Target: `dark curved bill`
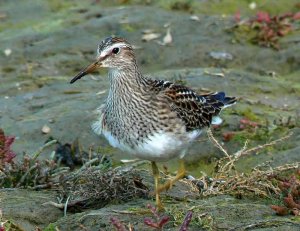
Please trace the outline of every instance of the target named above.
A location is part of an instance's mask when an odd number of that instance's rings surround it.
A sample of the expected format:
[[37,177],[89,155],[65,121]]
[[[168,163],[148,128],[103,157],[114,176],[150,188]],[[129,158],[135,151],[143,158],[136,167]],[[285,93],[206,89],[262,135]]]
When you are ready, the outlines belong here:
[[95,71],[95,70],[99,64],[98,62],[95,62],[89,65],[77,74],[70,82],[70,84],[71,84],[80,79],[86,75]]

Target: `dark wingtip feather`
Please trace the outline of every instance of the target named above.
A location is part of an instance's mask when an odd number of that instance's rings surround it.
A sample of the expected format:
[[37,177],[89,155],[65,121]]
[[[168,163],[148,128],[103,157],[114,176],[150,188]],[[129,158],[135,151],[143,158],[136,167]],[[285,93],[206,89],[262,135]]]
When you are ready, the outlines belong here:
[[236,101],[236,97],[230,97],[226,96],[224,92],[218,92],[214,94],[213,95],[215,100],[222,102],[225,105],[223,106],[228,106],[234,104]]
[[225,97],[225,93],[223,92],[218,92],[214,94],[214,97],[216,100],[223,101]]
[[224,101],[224,105],[230,105],[235,104],[237,99],[235,98],[237,97],[225,97],[225,101],[224,99],[223,103]]

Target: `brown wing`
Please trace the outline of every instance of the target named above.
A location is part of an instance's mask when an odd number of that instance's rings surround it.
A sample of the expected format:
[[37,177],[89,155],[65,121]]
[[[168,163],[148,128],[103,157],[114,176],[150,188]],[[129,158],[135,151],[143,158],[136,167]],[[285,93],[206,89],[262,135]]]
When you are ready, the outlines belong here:
[[152,85],[154,90],[160,92],[168,97],[170,101],[170,106],[172,111],[176,112],[177,116],[183,121],[186,126],[187,131],[193,130],[205,127],[210,125],[212,121],[212,117],[218,115],[221,110],[225,107],[235,103],[236,99],[233,97],[225,97],[225,93],[221,92],[214,93],[202,95],[199,95],[191,89],[187,87],[181,85],[177,85],[167,81],[157,80],[153,80]]

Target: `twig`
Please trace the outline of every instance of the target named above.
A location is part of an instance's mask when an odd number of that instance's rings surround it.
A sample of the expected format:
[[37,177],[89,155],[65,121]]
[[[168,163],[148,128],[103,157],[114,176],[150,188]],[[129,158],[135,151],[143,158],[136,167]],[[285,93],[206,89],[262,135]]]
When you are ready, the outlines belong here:
[[[139,215],[142,213],[140,213],[137,211],[122,210],[111,210],[112,212],[120,214],[130,214]],[[144,210],[142,214],[147,214],[150,212],[148,210]]]
[[[291,133],[283,137],[265,144],[257,146],[256,147],[247,149],[248,141],[245,142],[244,147],[230,156],[228,153],[213,135],[211,131],[212,130],[208,130],[208,136],[214,145],[226,155],[218,161],[216,167],[215,179],[211,182],[207,182],[206,191],[202,193],[203,196],[218,195],[226,193],[233,194],[252,194],[259,195],[264,197],[268,197],[271,193],[279,195],[280,191],[277,185],[275,185],[270,181],[269,176],[289,170],[299,168],[300,162],[285,165],[272,168],[269,163],[265,163],[262,165],[257,166],[253,168],[251,174],[246,174],[242,172],[235,171],[233,174],[232,170],[235,168],[235,164],[240,158],[240,157],[248,155],[253,152],[263,149],[267,147],[272,146],[289,138],[293,134]],[[221,179],[225,179],[227,180],[220,183],[216,183]],[[262,167],[270,167],[266,170],[262,170]]]
[[[238,151],[232,155],[229,155],[224,158],[227,159],[229,159],[229,161],[221,167],[219,171],[217,172],[229,172],[233,169],[234,165],[234,164],[240,157],[245,150],[247,146],[248,142],[247,140],[246,140],[242,149]],[[221,159],[222,162],[224,159]],[[214,141],[218,142],[217,140]]]
[[38,165],[36,162],[34,165],[29,168],[21,178],[17,185],[16,186],[17,188],[20,187],[20,186],[25,180],[29,173],[35,169],[35,167],[36,169]]
[[89,167],[94,163],[100,160],[99,159],[99,158],[96,157],[96,158],[90,160],[83,165],[78,171],[79,172],[83,170],[84,170]]
[[[73,179],[77,178],[80,174],[82,172],[91,166],[91,165],[99,160],[99,158],[95,158],[93,159],[92,159],[87,162],[83,165],[82,166],[81,168],[74,172],[73,172],[66,176],[65,181],[72,179]],[[100,166],[94,166],[94,169],[98,167]]]
[[38,157],[43,151],[43,150],[52,145],[58,142],[56,141],[58,140],[53,140],[49,141],[49,142],[45,144],[36,151],[32,156],[32,160],[36,160]]
[[56,203],[52,201],[48,201],[50,202],[46,202],[42,204],[43,206],[50,205],[60,209],[63,209],[65,205],[64,203]]
[[45,184],[37,185],[33,187],[30,188],[35,190],[39,189],[44,189],[49,188],[53,185],[51,183],[47,183]]
[[226,156],[226,157],[230,158],[229,154],[228,153],[222,146],[214,137],[210,128],[207,130],[207,133],[209,138],[215,146],[221,150]]
[[298,162],[291,164],[287,164],[280,166],[274,168],[274,171],[281,171],[279,172],[293,169],[298,169],[300,166],[300,162]]
[[55,173],[54,171],[51,175],[50,174],[51,178],[55,178],[55,177],[60,175],[64,173],[68,173],[70,170],[70,168],[68,167],[61,167],[57,169],[56,168]]
[[[246,149],[248,144],[248,140],[246,140],[246,141],[243,148],[232,155],[229,155],[228,153],[213,135],[210,129],[209,128],[207,132],[209,138],[215,146],[225,154],[225,157],[220,159],[218,162],[217,166],[219,166],[218,171],[220,173],[227,173],[232,170],[233,166],[234,168],[234,164],[241,156],[245,156],[248,155],[253,152],[263,149],[267,147],[272,146],[287,139],[293,134],[292,132],[287,135],[283,137],[265,144],[256,146],[252,148]],[[225,164],[221,164],[221,163],[226,160],[229,159]]]
[[266,220],[262,221],[259,221],[255,223],[244,226],[241,226],[235,227],[232,229],[229,230],[252,230],[258,228],[267,228],[274,227],[283,226],[283,227],[287,225],[294,225],[298,227],[300,227],[300,224],[296,222],[289,221],[273,220]]
[[71,196],[68,196],[64,206],[64,216],[68,215],[67,214],[67,210],[68,204],[70,197]]
[[278,139],[262,145],[259,145],[257,146],[244,151],[243,152],[242,154],[241,152],[241,156],[244,156],[249,154],[250,153],[255,152],[259,150],[263,149],[267,147],[272,146],[289,138],[293,135],[293,132],[292,132],[287,135],[283,137]]
[[245,153],[248,143],[248,140],[246,140],[242,149],[233,154],[233,156],[237,159]]
[[84,202],[86,200],[76,200],[66,203],[58,203],[51,201],[46,202],[41,205],[45,206],[50,205],[60,209],[64,209],[65,211],[65,207],[67,204],[67,207],[71,207],[76,205],[76,204]]

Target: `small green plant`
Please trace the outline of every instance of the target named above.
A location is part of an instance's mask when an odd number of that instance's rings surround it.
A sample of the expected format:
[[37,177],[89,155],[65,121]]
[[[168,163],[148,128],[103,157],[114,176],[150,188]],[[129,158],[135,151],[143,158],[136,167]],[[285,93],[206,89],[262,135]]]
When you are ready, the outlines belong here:
[[6,136],[1,128],[0,130],[0,188],[31,187],[38,189],[43,188],[48,188],[52,186],[56,180],[57,183],[60,174],[64,173],[67,169],[60,169],[58,165],[52,160],[45,160],[41,161],[37,159],[44,149],[53,144],[56,143],[56,140],[47,143],[35,153],[32,155],[27,155],[26,153],[20,161],[15,161],[16,153],[10,149],[15,139],[13,136]]
[[12,221],[10,220],[4,220],[2,217],[2,212],[0,208],[0,231],[23,231],[23,229],[21,228],[16,224]]
[[43,231],[57,231],[57,229],[58,231],[57,226],[54,226],[56,225],[52,223],[48,225]]

